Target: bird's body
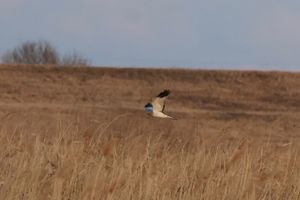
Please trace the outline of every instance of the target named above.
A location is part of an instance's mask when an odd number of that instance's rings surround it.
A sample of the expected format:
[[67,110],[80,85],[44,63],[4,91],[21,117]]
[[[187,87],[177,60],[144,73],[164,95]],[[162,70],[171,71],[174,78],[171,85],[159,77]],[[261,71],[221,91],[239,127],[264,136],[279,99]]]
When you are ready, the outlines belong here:
[[168,90],[164,90],[164,91],[160,93],[153,99],[151,103],[147,103],[145,106],[145,108],[146,112],[150,114],[154,117],[163,118],[176,119],[168,115],[163,112],[165,108],[165,102],[167,97],[170,93],[170,91]]
[[165,114],[162,112],[157,111],[153,111],[152,114],[153,117],[166,118],[174,119],[174,118],[170,116]]

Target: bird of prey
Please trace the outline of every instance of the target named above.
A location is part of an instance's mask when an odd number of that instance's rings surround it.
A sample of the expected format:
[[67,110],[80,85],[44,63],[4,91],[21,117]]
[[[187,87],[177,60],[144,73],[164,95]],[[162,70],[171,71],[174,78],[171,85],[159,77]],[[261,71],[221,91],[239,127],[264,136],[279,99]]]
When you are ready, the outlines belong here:
[[154,117],[163,118],[174,119],[176,119],[172,117],[168,115],[167,115],[163,112],[165,108],[165,104],[167,96],[170,94],[170,90],[165,90],[160,93],[154,98],[153,99],[151,103],[147,103],[144,107],[145,107],[146,112]]

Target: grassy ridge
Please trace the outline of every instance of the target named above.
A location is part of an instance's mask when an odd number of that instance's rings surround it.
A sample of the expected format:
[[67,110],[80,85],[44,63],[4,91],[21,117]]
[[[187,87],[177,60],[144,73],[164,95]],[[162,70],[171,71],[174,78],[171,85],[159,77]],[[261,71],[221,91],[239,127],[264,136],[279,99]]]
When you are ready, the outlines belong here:
[[[9,66],[1,65],[0,70],[0,119],[0,199],[296,199],[300,198],[299,129],[300,75],[296,73],[272,72],[252,72],[177,70],[66,68],[47,66]],[[150,118],[142,111],[144,103],[163,88],[170,88],[172,91],[165,111],[177,116],[180,120],[172,121]]]

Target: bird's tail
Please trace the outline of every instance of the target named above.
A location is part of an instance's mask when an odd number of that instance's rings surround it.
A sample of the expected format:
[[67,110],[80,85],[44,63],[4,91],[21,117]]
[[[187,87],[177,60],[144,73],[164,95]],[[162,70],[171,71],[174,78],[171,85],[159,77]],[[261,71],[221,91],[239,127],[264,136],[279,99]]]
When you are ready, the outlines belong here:
[[179,120],[177,118],[167,115],[166,114],[167,118],[174,120]]

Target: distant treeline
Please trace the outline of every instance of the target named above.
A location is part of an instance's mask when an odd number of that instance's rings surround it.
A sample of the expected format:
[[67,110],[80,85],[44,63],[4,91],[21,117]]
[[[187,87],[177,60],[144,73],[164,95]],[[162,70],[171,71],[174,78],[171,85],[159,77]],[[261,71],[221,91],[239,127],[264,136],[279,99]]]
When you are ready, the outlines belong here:
[[19,45],[13,49],[8,51],[2,55],[1,59],[2,63],[19,64],[46,64],[65,65],[69,65],[86,66],[90,64],[90,61],[82,56],[76,53],[69,54],[65,55],[60,55],[54,47],[47,41],[28,41]]

